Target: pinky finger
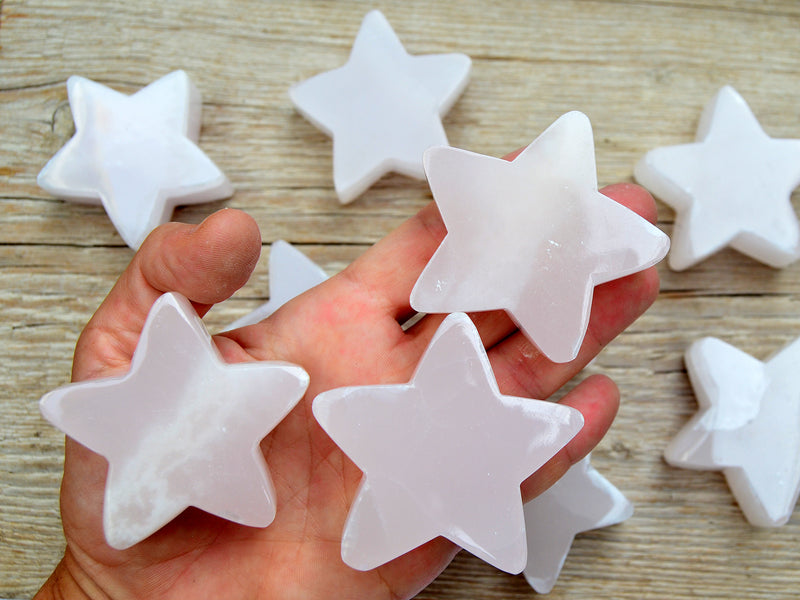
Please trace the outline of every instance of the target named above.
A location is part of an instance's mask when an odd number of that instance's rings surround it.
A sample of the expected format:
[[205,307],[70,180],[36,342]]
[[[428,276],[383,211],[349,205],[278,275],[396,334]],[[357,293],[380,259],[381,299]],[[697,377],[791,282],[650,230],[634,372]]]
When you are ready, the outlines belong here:
[[523,501],[527,502],[543,492],[561,478],[571,466],[586,456],[600,441],[611,426],[619,406],[619,391],[615,383],[609,378],[603,375],[594,375],[583,381],[565,396],[559,403],[579,410],[584,418],[584,426],[574,438],[541,468],[525,481],[521,485]]

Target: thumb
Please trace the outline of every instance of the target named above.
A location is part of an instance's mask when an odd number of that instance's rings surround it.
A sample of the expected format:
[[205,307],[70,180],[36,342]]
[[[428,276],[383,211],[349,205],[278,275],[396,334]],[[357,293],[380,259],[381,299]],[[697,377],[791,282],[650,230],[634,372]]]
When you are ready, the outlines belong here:
[[259,257],[261,246],[260,232],[254,220],[242,211],[225,209],[211,215],[199,225],[168,223],[156,228],[148,237],[87,325],[77,343],[73,365],[73,381],[126,372],[149,311],[158,297],[167,292],[178,292],[188,297],[201,317],[216,303],[226,300],[249,279]]

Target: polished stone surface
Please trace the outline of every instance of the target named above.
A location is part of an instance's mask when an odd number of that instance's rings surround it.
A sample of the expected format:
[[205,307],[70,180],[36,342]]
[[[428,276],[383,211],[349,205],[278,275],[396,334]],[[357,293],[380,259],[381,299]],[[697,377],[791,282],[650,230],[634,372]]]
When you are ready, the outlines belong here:
[[583,427],[583,416],[575,409],[550,402],[501,395],[476,328],[465,314],[448,315],[436,332],[409,383],[347,387],[326,391],[315,398],[312,408],[317,421],[365,475],[349,512],[342,540],[342,557],[347,564],[362,571],[375,568],[441,535],[502,570],[518,574],[525,567],[527,554],[520,484],[560,450]]
[[127,245],[136,250],[153,228],[170,220],[174,206],[228,198],[234,191],[227,178],[196,144],[199,138],[201,105],[200,94],[185,72],[175,71],[129,96],[82,77],[72,76],[67,81],[69,101],[75,125],[75,135],[56,153],[39,173],[37,182],[45,191],[65,200],[103,205],[110,219]]
[[687,269],[727,246],[773,267],[785,267],[800,257],[800,227],[790,199],[793,189],[800,185],[800,139],[773,139],[766,134],[742,97],[731,86],[724,86],[707,105],[702,115],[694,143],[658,148],[647,153],[635,167],[636,180],[674,209],[676,215],[668,266],[675,270]]
[[719,339],[708,337],[693,343],[686,352],[686,365],[700,409],[669,444],[664,453],[666,461],[677,467],[707,470],[722,470],[733,493],[746,518],[755,526],[774,527],[785,524],[791,516],[800,492],[800,339],[794,341],[764,363]]
[[437,54],[413,56],[408,54],[382,13],[374,9],[365,16],[348,60],[344,66],[315,76],[292,87],[290,97],[298,111],[317,127],[333,138],[333,172],[335,189],[341,203],[350,203],[388,172],[395,172],[419,179],[425,178],[422,162],[423,152],[429,147],[448,143],[441,120],[462,92],[468,81],[472,61],[464,54]]
[[592,466],[588,456],[571,467],[563,477],[547,490],[524,506],[525,521],[528,550],[528,562],[523,572],[526,579],[537,593],[544,594],[551,592],[559,576],[576,534],[621,523],[633,515],[633,506],[624,495]]
[[72,383],[45,394],[40,403],[44,417],[75,440],[106,458],[109,464],[103,511],[103,527],[108,544],[122,550],[144,539],[191,505],[243,525],[265,527],[271,523],[276,512],[274,488],[259,444],[302,397],[310,381],[304,369],[281,361],[226,364],[187,298],[173,293],[161,296],[150,311],[127,375]]
[[667,236],[646,220],[598,191],[591,123],[583,113],[573,112],[563,115],[511,162],[454,148],[438,147],[426,151],[425,164],[431,188],[448,233],[423,271],[411,292],[411,306],[419,312],[440,313],[506,310],[526,336],[554,362],[568,362],[576,357],[587,329],[595,286],[640,271],[657,263],[666,255],[669,243]]

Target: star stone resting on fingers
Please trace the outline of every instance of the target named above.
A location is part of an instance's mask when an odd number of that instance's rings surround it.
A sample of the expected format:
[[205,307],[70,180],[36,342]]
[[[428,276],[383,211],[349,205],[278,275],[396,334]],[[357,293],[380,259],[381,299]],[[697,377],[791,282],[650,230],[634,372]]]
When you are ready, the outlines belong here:
[[[377,568],[362,572],[346,566],[340,554],[345,519],[359,488],[363,473],[348,459],[314,419],[310,405],[318,394],[342,386],[407,383],[445,315],[428,315],[406,330],[400,325],[414,314],[409,304],[410,290],[447,232],[435,206],[431,203],[339,274],[293,300],[259,323],[213,338],[224,361],[282,360],[301,366],[311,378],[306,395],[260,445],[274,483],[277,513],[268,528],[245,527],[191,507],[144,540],[124,550],[115,550],[105,542],[102,525],[103,501],[107,462],[68,437],[61,495],[61,511],[67,546],[63,558],[37,598],[330,598],[332,593],[341,598],[409,598],[421,590],[445,568],[460,548],[440,536]],[[75,350],[73,381],[126,374],[149,310],[164,292],[177,292],[187,297],[201,317],[214,304],[225,300],[247,281],[260,252],[260,236],[253,219],[237,210],[222,210],[197,226],[172,223],[157,228],[146,241],[82,333]],[[472,315],[502,395],[547,399],[652,304],[658,289],[658,276],[652,268],[602,285],[596,288],[588,330],[576,359],[555,364],[538,351],[502,310]],[[520,486],[526,501],[545,490],[598,443],[615,417],[619,392],[611,380],[598,374],[580,383],[560,401],[581,412],[585,425],[567,445]],[[653,199],[638,186],[625,184],[604,188],[604,193],[652,221],[656,217]]]

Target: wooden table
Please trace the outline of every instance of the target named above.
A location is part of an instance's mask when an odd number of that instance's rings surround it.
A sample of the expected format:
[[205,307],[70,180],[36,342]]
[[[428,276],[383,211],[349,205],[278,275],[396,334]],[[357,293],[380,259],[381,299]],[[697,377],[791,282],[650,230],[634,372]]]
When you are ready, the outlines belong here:
[[[351,205],[339,206],[332,189],[330,140],[293,111],[286,92],[291,84],[344,63],[364,13],[380,7],[411,54],[462,51],[474,60],[471,83],[444,121],[452,145],[497,157],[529,142],[562,113],[575,108],[586,112],[593,121],[600,183],[631,180],[633,165],[649,148],[692,141],[702,107],[723,84],[732,84],[747,99],[769,136],[800,138],[800,4],[792,0],[516,1],[297,2],[5,0],[0,29],[0,367],[0,597],[31,597],[64,550],[57,503],[64,438],[39,417],[37,398],[68,380],[72,349],[80,330],[131,257],[101,208],[61,202],[36,187],[36,174],[74,132],[64,80],[77,73],[129,94],[176,68],[186,69],[204,96],[201,148],[227,173],[237,191],[230,200],[177,210],[175,220],[195,222],[222,206],[243,208],[258,220],[266,247],[252,281],[230,301],[212,311],[206,321],[213,331],[262,303],[268,290],[267,245],[278,238],[292,242],[332,275],[431,199],[427,184],[396,175],[386,177]],[[664,447],[697,408],[681,359],[686,346],[701,335],[718,336],[762,360],[800,334],[800,262],[777,272],[732,251],[723,251],[687,272],[673,273],[661,264],[662,294],[650,311],[608,347],[589,370],[611,375],[622,388],[623,402],[617,422],[593,456],[594,465],[635,503],[635,515],[622,525],[578,536],[551,598],[786,598],[800,595],[800,514],[777,530],[756,530],[744,520],[721,474],[673,469],[661,459]],[[420,598],[523,598],[534,594],[521,576],[507,576],[463,552]],[[670,234],[674,212],[659,203],[659,226]]]

